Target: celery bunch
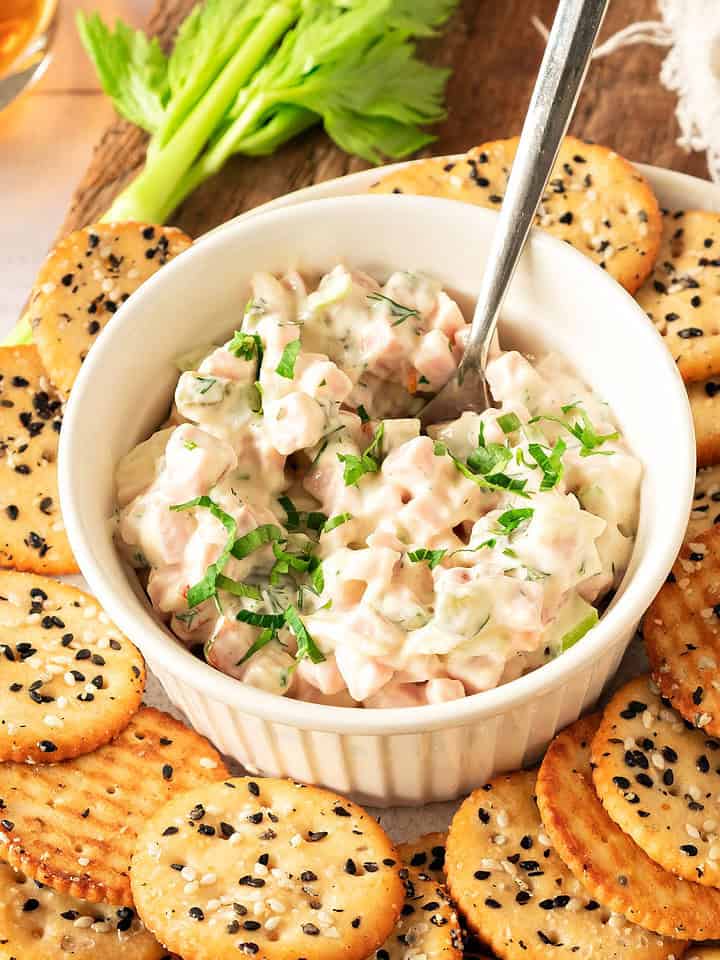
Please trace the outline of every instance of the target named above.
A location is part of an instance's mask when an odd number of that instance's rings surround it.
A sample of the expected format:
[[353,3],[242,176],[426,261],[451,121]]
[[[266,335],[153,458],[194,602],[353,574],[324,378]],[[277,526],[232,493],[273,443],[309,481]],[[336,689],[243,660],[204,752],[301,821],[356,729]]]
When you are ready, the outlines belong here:
[[433,139],[422,127],[444,117],[443,93],[448,71],[429,66],[417,57],[414,40],[433,35],[451,13],[458,0],[209,0],[194,9],[181,26],[172,52],[167,58],[157,42],[119,22],[112,31],[97,15],[78,14],[78,25],[85,48],[95,64],[104,91],[110,96],[118,112],[151,134],[145,167],[114,202],[105,219],[164,222],[192,190],[219,170],[232,154],[266,155],[303,130],[320,122],[338,146],[373,163],[407,156]]

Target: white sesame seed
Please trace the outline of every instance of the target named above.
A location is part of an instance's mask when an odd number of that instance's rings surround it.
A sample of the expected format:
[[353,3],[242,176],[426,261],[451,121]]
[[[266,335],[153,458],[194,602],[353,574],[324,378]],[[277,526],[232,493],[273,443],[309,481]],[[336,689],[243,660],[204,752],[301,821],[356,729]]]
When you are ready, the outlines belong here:
[[509,818],[507,812],[502,810],[497,813],[496,817],[496,821],[499,828],[503,829],[507,827],[509,823]]
[[196,873],[194,869],[186,865],[181,872],[181,876],[185,881],[190,882],[194,881],[196,878]]
[[264,926],[266,930],[270,931],[275,930],[281,922],[280,918],[276,916],[272,916],[265,921]]
[[202,757],[199,761],[199,765],[204,768],[209,769],[213,769],[217,767],[217,762],[210,758],[206,757]]
[[73,926],[77,928],[88,928],[92,926],[95,921],[93,917],[89,916],[81,916],[74,921]]
[[85,857],[78,857],[77,862],[80,866],[84,867],[88,866],[90,862],[89,858]]
[[285,904],[278,900],[274,898],[270,898],[267,903],[270,908],[274,913],[281,914],[285,912],[286,908]]
[[295,834],[290,838],[289,842],[290,846],[297,848],[302,842],[302,836],[299,834]]
[[217,879],[216,874],[212,873],[206,873],[201,877],[200,884],[203,886],[209,886],[214,884]]
[[685,824],[687,835],[694,839],[700,839],[701,837],[700,831],[692,825],[688,823],[689,824]]
[[96,933],[105,934],[111,932],[112,928],[112,925],[106,921],[98,921],[93,923],[91,929]]
[[491,838],[493,844],[500,846],[505,845],[508,839],[502,834],[496,834]]
[[64,681],[67,685],[72,686],[76,684],[75,678],[71,672],[67,672],[64,676]]
[[184,887],[184,893],[190,895],[196,893],[199,888],[199,883],[195,880],[186,883]]
[[55,715],[49,714],[45,715],[43,719],[45,724],[49,727],[54,728],[63,727],[63,721]]
[[256,862],[253,869],[254,875],[262,877],[268,875],[269,871],[267,866],[261,863]]

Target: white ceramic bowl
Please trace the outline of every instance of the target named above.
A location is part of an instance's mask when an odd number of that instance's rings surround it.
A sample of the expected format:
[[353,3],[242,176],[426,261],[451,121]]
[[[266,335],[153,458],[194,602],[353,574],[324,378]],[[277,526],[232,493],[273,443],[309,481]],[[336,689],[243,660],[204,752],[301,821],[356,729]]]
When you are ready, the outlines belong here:
[[500,771],[516,768],[537,756],[555,732],[592,706],[616,668],[640,618],[668,573],[681,542],[691,503],[694,473],[694,437],[686,394],[668,351],[638,306],[612,279],[575,250],[541,232],[534,232],[514,280],[500,326],[503,343],[536,353],[558,349],[611,405],[644,469],[638,538],[626,581],[598,626],[564,656],[505,686],[452,703],[408,709],[366,710],[313,705],[265,693],[219,673],[187,652],[154,617],[133,573],[123,566],[114,547],[108,520],[113,509],[114,469],[120,457],[156,427],[166,414],[177,374],[172,358],[201,342],[229,335],[240,316],[252,273],[258,269],[325,271],[339,260],[379,276],[403,267],[427,271],[464,298],[475,295],[497,215],[479,208],[431,198],[366,195],[310,202],[235,221],[204,239],[153,277],[118,311],[89,355],[71,396],[61,437],[60,483],[63,512],[73,551],[90,586],[117,625],[138,644],[169,696],[198,729],[251,770],[322,784],[376,805],[417,804],[454,798]]

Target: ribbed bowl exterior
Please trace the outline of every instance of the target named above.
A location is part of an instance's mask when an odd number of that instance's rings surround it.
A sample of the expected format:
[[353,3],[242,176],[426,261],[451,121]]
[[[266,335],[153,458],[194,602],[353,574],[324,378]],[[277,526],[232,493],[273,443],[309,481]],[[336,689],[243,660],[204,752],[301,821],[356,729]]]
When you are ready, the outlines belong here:
[[181,681],[157,664],[149,663],[173,704],[185,713],[193,727],[211,739],[221,752],[236,759],[251,773],[293,778],[303,782],[323,786],[353,797],[358,802],[380,807],[418,805],[457,799],[497,774],[535,762],[557,732],[592,707],[617,669],[634,630],[600,656],[590,667],[518,708],[461,726],[399,734],[354,735],[310,730],[273,722],[250,714],[237,707],[212,699]]

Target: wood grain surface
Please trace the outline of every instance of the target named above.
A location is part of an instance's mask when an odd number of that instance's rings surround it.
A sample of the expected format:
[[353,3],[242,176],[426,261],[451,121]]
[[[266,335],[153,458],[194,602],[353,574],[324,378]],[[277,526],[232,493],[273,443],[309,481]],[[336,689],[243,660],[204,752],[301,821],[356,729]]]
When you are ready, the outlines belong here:
[[[549,26],[556,6],[555,0],[463,0],[444,37],[429,42],[426,53],[433,62],[453,67],[448,90],[448,118],[435,129],[439,140],[424,152],[430,154],[460,152],[479,142],[519,132],[545,44],[530,20],[534,14]],[[675,97],[661,86],[658,73],[666,51],[645,44],[625,49],[592,63],[571,129],[579,137],[610,145],[626,157],[707,177],[704,154],[687,154],[676,145]],[[233,158],[220,173],[197,190],[171,218],[194,237],[237,214],[292,190],[364,168],[367,164],[338,150],[321,130],[308,132],[267,159]],[[144,162],[145,135],[120,118],[106,132],[96,148],[90,166],[79,185],[60,235],[97,219]],[[655,0],[613,0],[603,31],[604,38],[632,21],[658,18]],[[159,0],[148,26],[168,47],[180,22],[195,0]]]

